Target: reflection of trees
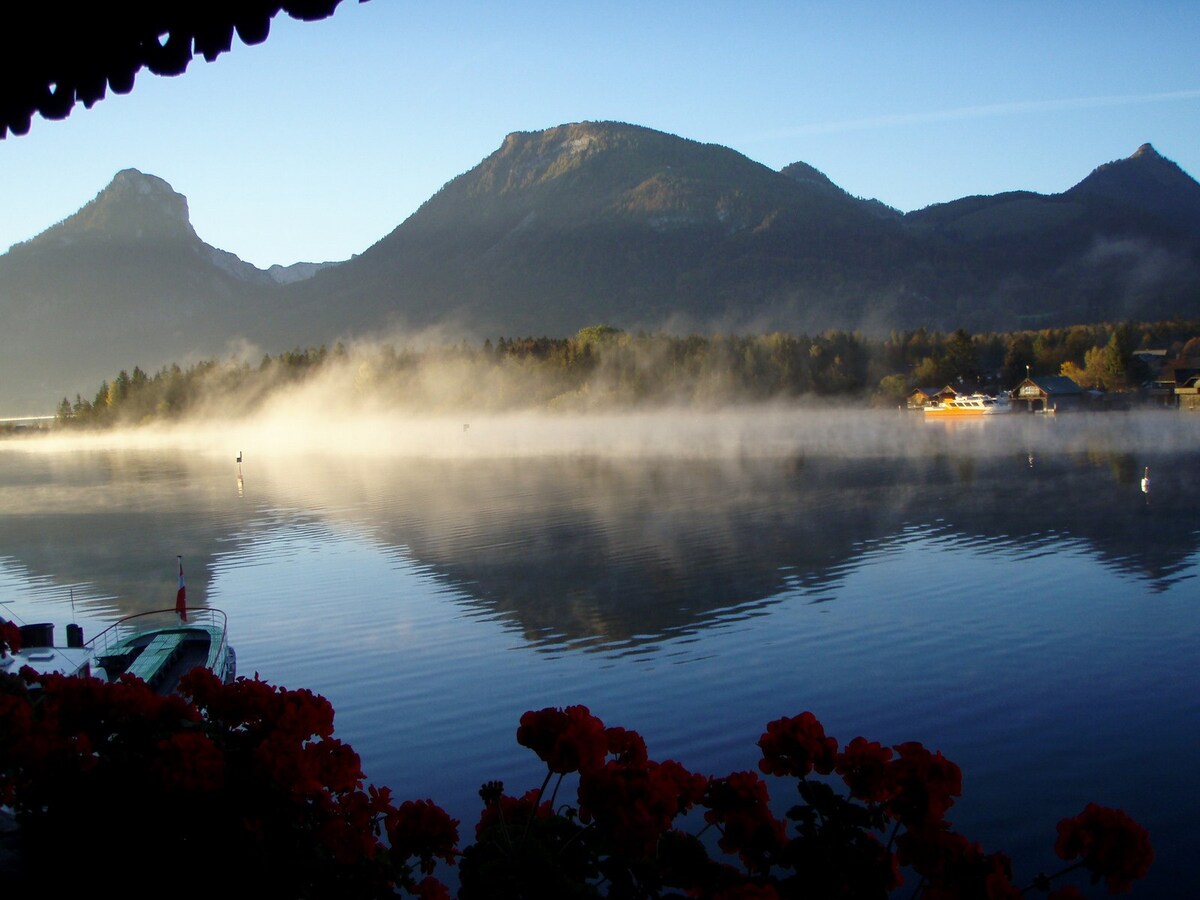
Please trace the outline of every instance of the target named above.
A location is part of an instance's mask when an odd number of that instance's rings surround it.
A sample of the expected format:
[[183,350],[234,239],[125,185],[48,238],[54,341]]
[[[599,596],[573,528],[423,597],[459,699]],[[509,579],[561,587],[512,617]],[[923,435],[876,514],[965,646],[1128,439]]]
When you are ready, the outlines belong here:
[[[814,600],[836,600],[837,587],[867,549],[909,539],[915,530],[1009,551],[1018,566],[1024,548],[1041,552],[1067,538],[1085,542],[1101,561],[1147,581],[1151,590],[1165,589],[1189,567],[1200,536],[1200,492],[1176,460],[1101,453],[1035,457],[1022,453],[1008,456],[848,459],[823,457],[730,461],[663,460],[628,462],[589,458],[545,458],[456,461],[320,461],[255,473],[255,503],[237,500],[231,476],[167,465],[158,456],[114,455],[108,468],[91,463],[52,473],[53,487],[39,488],[35,502],[15,502],[27,493],[21,486],[5,488],[8,512],[0,521],[0,545],[34,575],[90,586],[90,597],[115,598],[122,612],[171,605],[174,556],[184,554],[191,602],[203,604],[209,563],[220,553],[236,559],[241,542],[301,515],[349,526],[405,553],[466,593],[481,611],[510,621],[534,644],[608,645],[652,641],[743,614],[791,589]],[[1137,487],[1145,464],[1155,473],[1149,499]]]
[[[501,464],[482,475],[477,467],[443,466],[437,477],[415,480],[400,487],[436,526],[401,530],[382,522],[378,529],[383,540],[406,545],[414,556],[461,586],[485,608],[516,622],[531,642],[636,642],[695,628],[727,610],[771,597],[787,587],[789,573],[814,590],[837,579],[864,534],[890,533],[910,487],[885,483],[880,472],[864,466],[829,479],[825,468],[789,463],[732,464],[666,461],[633,465],[609,462],[539,461]],[[459,505],[463,496],[478,502],[477,508]]]
[[[515,623],[535,645],[637,643],[699,628],[739,608],[742,613],[792,587],[827,600],[843,577],[857,566],[864,547],[896,540],[905,530],[927,526],[969,544],[981,542],[1014,552],[1067,538],[1085,541],[1102,560],[1164,589],[1186,566],[1196,547],[1196,493],[1162,461],[1164,498],[1151,506],[1124,474],[1130,467],[1125,456],[1109,455],[1039,459],[1032,469],[1025,454],[981,460],[946,456],[929,459],[836,460],[827,458],[744,462],[545,460],[404,463],[373,471],[358,487],[392,498],[368,524],[380,540],[400,547],[469,594],[482,609]],[[331,495],[305,501],[328,509],[338,505]],[[355,481],[325,481],[326,490]],[[320,479],[304,478],[311,492]]]

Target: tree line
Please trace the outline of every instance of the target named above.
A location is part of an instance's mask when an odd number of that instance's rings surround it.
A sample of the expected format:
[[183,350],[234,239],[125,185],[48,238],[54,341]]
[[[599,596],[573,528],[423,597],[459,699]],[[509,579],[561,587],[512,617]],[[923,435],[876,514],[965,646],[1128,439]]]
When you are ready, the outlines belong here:
[[1085,387],[1124,392],[1135,389],[1150,375],[1136,356],[1137,350],[1164,350],[1167,361],[1200,355],[1200,319],[1152,323],[1123,323],[976,335],[965,332],[894,331],[885,338],[870,338],[856,332],[830,331],[823,334],[702,335],[626,332],[604,325],[590,326],[569,337],[520,337],[403,349],[391,344],[297,348],[257,362],[208,360],[186,368],[167,365],[152,375],[136,366],[101,384],[93,397],[62,398],[56,411],[58,425],[103,426],[178,419],[197,414],[237,415],[254,412],[289,389],[322,384],[321,402],[436,412],[457,409],[503,410],[537,408],[580,411],[646,404],[717,404],[817,397],[894,406],[916,387],[953,385],[962,390],[1008,390],[1028,375],[1066,374]]

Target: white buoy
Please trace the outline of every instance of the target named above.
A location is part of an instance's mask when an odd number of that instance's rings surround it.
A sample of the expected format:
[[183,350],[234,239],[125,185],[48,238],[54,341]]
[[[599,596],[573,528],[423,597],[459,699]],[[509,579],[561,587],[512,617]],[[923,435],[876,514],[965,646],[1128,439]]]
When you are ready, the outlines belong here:
[[1144,476],[1141,482],[1141,489],[1143,493],[1148,494],[1149,492],[1150,484],[1149,467],[1147,466],[1144,471]]

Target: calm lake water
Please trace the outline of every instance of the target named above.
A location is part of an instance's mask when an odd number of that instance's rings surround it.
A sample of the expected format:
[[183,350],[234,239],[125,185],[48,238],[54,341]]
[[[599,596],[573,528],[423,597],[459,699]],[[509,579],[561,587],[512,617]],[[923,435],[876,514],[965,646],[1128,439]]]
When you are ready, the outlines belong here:
[[[859,734],[888,743],[917,739],[963,766],[964,794],[949,816],[970,837],[1013,854],[1020,878],[1054,867],[1055,823],[1093,801],[1123,808],[1148,827],[1158,856],[1142,896],[1192,896],[1194,848],[1200,844],[1195,761],[1200,744],[1200,418],[1168,413],[1046,418],[1027,415],[951,428],[898,415],[749,410],[718,415],[356,422],[286,435],[261,425],[85,442],[11,441],[0,444],[0,615],[27,622],[80,622],[89,636],[122,614],[173,605],[176,555],[183,555],[190,603],[227,611],[240,674],[322,693],[335,704],[337,733],[360,752],[369,779],[405,798],[433,798],[461,819],[464,837],[473,833],[480,783],[499,777],[513,793],[540,783],[540,761],[514,743],[518,718],[527,709],[583,703],[607,723],[639,730],[655,755],[712,775],[756,767],[758,737],[769,720],[811,709],[843,744]],[[783,805],[791,800],[781,781],[773,789]]]

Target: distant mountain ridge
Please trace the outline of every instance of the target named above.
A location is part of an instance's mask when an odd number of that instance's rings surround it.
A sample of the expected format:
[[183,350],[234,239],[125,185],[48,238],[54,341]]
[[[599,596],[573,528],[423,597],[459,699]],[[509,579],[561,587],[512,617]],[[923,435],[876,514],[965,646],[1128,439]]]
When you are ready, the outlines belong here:
[[1065,194],[1072,196],[1094,197],[1159,217],[1166,223],[1185,229],[1200,229],[1200,185],[1173,162],[1161,156],[1150,144],[1142,144],[1129,158],[1102,165]]
[[296,303],[310,322],[332,328],[331,309],[349,331],[369,330],[384,319],[417,328],[450,322],[469,333],[568,333],[601,320],[626,328],[820,331],[839,327],[879,332],[895,328],[995,330],[1131,318],[1155,318],[1196,311],[1200,269],[1200,230],[1191,224],[1200,211],[1197,182],[1146,145],[1127,160],[1100,167],[1075,188],[1056,196],[1022,192],[960,200],[905,214],[853,196],[803,162],[775,172],[734,152],[628,124],[582,123],[508,136],[494,154],[447,185],[390,234],[346,266],[296,289]]
[[508,135],[493,154],[447,184],[389,234],[347,262],[259,269],[200,240],[189,222],[186,200],[161,179],[126,169],[77,213],[0,257],[0,314],[6,324],[6,352],[0,355],[0,406],[53,403],[136,363],[152,370],[167,362],[223,355],[234,342],[250,342],[270,352],[391,329],[436,327],[466,337],[533,334],[565,335],[600,322],[628,329],[821,332],[835,327],[877,333],[919,327],[985,331],[1200,314],[1200,184],[1146,143],[1128,158],[1104,164],[1062,194],[1019,192],[965,198],[904,214],[877,201],[856,197],[801,161],[776,172],[727,148],[615,122],[585,122]]
[[229,252],[203,243],[190,224],[187,200],[162,179],[127,168],[77,212],[0,257],[0,315],[5,326],[0,364],[0,407],[19,415],[45,408],[49,397],[92,393],[117,370],[139,364],[152,369],[173,361],[189,362],[223,353],[235,342],[258,341],[274,349],[270,314],[280,302],[275,295],[293,272],[311,278],[321,267],[306,263],[272,272],[260,270]]
[[275,265],[264,271],[242,260],[233,253],[208,245],[199,238],[192,227],[186,197],[178,193],[163,179],[131,168],[119,171],[110,183],[79,211],[26,242],[16,244],[11,250],[28,247],[43,251],[80,245],[123,247],[140,247],[143,251],[167,245],[190,249],[201,256],[207,255],[217,268],[240,280],[263,283],[294,283],[336,263],[298,263],[287,267]]

